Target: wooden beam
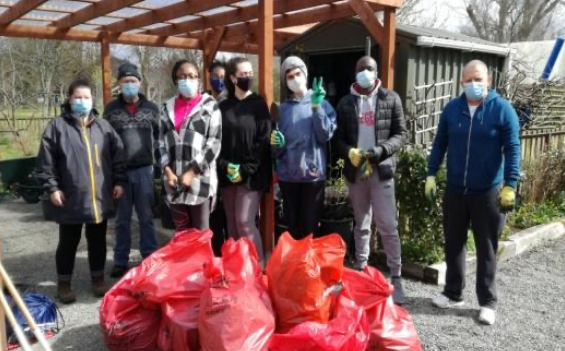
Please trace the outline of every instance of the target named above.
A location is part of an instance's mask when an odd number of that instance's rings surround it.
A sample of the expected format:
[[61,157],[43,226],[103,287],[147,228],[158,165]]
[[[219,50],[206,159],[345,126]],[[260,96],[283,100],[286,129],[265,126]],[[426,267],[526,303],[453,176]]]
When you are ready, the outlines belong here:
[[110,46],[107,33],[103,33],[101,43],[101,58],[102,70],[103,92],[103,99],[104,107],[108,105],[112,99],[112,72],[111,63]]
[[395,54],[396,40],[396,23],[397,25],[396,10],[393,8],[385,10],[384,16],[385,22],[384,28],[385,28],[382,54],[381,77],[385,88],[392,90],[394,87]]
[[35,9],[39,6],[48,0],[20,0],[3,12],[0,16],[0,25],[8,24],[14,21],[30,12]]
[[[206,11],[223,6],[228,5],[238,0],[195,0],[189,1],[188,0],[182,2],[149,12],[133,17],[129,19],[104,26],[104,30],[115,32],[122,32],[146,26],[157,23],[164,22],[176,18]],[[180,30],[175,34],[181,34],[187,31]]]
[[[0,28],[0,36],[29,38],[40,39],[48,39],[91,42],[100,42],[102,37],[102,32],[98,31],[82,30],[77,29],[63,30],[49,26],[35,26],[11,24]],[[202,49],[203,47],[201,40],[191,38],[169,37],[164,37],[126,33],[118,34],[109,33],[108,38],[108,43],[116,44],[162,47],[180,49]]]
[[206,90],[211,90],[210,81],[210,74],[208,70],[215,58],[220,47],[223,37],[225,33],[225,27],[220,27],[215,30],[207,30],[207,37],[205,42],[206,44],[204,47],[204,85]]
[[[274,7],[273,0],[259,0],[258,7],[259,11],[258,15],[259,63],[259,92],[266,101],[269,107],[273,102],[273,73],[274,51],[274,30],[273,15]],[[265,255],[270,254],[274,249],[274,196],[273,185],[271,182],[270,191],[265,193],[261,202],[260,221],[260,227],[263,238],[263,243]]]
[[360,18],[363,23],[375,41],[381,45],[385,44],[384,43],[384,27],[375,16],[374,12],[370,5],[364,0],[349,0],[348,2],[350,6]]
[[83,24],[93,19],[127,7],[136,3],[143,1],[144,0],[102,0],[104,1],[95,2],[63,18],[54,22],[52,26],[59,28],[70,28],[80,24]]
[[[343,3],[335,4],[308,10],[301,11],[290,15],[280,15],[274,18],[274,28],[277,29],[302,25],[314,23],[322,21],[326,21],[350,17],[354,16],[355,12],[347,2]],[[227,27],[225,38],[230,38],[247,35],[247,34],[256,32],[257,28],[258,22],[248,22]],[[381,5],[370,5],[371,8],[376,11],[384,9]]]
[[387,7],[397,8],[397,9],[402,7],[403,0],[365,0],[366,2]]
[[[228,25],[233,23],[246,22],[257,18],[258,10],[258,4],[251,6],[246,6],[209,16],[204,16],[200,18],[190,20],[166,27],[157,28],[143,32],[143,34],[164,35],[177,35],[182,33]],[[335,0],[279,0],[274,2],[274,15],[300,10],[311,7],[327,4]]]

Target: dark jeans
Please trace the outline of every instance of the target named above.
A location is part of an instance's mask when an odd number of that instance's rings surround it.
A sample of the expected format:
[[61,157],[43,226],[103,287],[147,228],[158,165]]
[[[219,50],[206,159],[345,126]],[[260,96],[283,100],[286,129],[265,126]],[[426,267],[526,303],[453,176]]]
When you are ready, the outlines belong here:
[[461,301],[463,297],[463,291],[465,286],[466,252],[467,234],[470,227],[472,230],[476,247],[477,265],[476,290],[479,306],[496,308],[497,298],[495,280],[497,261],[498,240],[505,223],[505,215],[501,214],[499,208],[499,188],[496,187],[485,193],[464,195],[447,189],[444,201],[444,218],[445,250],[447,267],[446,284],[443,294],[453,300]]
[[221,256],[222,247],[224,243],[228,237],[227,228],[227,220],[222,200],[220,196],[217,201],[216,206],[210,215],[210,228],[213,232],[212,245],[215,255],[219,257]]
[[[71,281],[73,273],[77,249],[81,239],[81,235],[83,224],[59,224],[59,240],[56,252],[56,264],[59,281]],[[99,277],[104,275],[104,271],[106,259],[106,236],[107,222],[105,221],[99,224],[86,224],[85,232],[87,241],[88,257],[91,275],[93,277]]]
[[135,206],[140,229],[140,240],[139,247],[142,257],[150,256],[158,247],[153,220],[154,191],[153,184],[153,166],[146,166],[127,170],[126,174],[128,179],[128,183],[124,185],[124,194],[118,201],[118,211],[116,223],[116,240],[114,250],[114,264],[125,267],[128,265],[131,244],[131,225],[132,211]]
[[310,234],[314,234],[314,236],[319,236],[319,224],[323,210],[325,189],[325,181],[309,182],[300,183],[300,182],[281,182],[279,183],[283,199],[283,209],[289,222],[289,230],[292,236],[296,239],[301,239]]
[[169,204],[169,206],[176,231],[183,231],[192,228],[203,230],[209,228],[210,208],[210,201],[209,199],[201,204],[195,205]]

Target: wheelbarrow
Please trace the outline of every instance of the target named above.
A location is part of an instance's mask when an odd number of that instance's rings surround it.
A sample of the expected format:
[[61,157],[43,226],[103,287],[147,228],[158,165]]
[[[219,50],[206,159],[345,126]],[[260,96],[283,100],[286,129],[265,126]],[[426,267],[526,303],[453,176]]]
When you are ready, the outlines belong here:
[[2,198],[10,194],[16,198],[21,196],[26,203],[34,204],[40,202],[40,197],[44,191],[37,178],[33,175],[36,164],[36,157],[26,157],[22,158],[19,158],[0,161],[0,181],[2,184],[0,192],[0,197]]

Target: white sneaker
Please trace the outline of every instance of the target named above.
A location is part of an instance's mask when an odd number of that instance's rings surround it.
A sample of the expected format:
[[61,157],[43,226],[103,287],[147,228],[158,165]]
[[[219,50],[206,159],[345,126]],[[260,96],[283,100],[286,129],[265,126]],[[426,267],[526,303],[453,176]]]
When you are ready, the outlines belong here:
[[488,325],[492,325],[495,323],[496,317],[496,311],[493,309],[486,307],[481,307],[478,320],[480,323]]
[[446,296],[442,294],[441,294],[432,300],[432,304],[437,307],[442,309],[446,309],[450,308],[457,307],[464,305],[464,301],[455,301],[450,299]]

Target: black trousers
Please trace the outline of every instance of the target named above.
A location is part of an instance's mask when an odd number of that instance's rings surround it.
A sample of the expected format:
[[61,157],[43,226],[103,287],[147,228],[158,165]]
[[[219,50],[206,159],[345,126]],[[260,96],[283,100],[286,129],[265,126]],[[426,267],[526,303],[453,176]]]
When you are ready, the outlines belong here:
[[201,230],[209,229],[210,207],[210,201],[208,198],[206,201],[200,204],[196,205],[170,204],[169,206],[176,231],[184,231],[193,228]]
[[[73,273],[77,249],[81,239],[83,224],[59,224],[59,240],[56,252],[56,264],[59,281],[71,281]],[[107,221],[97,224],[86,224],[85,234],[87,241],[88,257],[91,275],[93,277],[100,277],[104,275],[107,248],[106,247],[106,239]]]
[[446,283],[443,294],[453,300],[459,301],[463,300],[463,292],[465,285],[466,255],[466,248],[468,229],[472,229],[475,243],[477,260],[476,289],[479,305],[483,307],[495,308],[497,301],[495,279],[497,264],[498,241],[505,222],[505,215],[500,213],[498,200],[500,188],[496,187],[487,192],[479,194],[461,194],[447,189],[443,204],[446,264],[447,264]]
[[323,210],[325,189],[325,181],[318,181],[314,182],[306,182],[302,183],[296,182],[279,182],[283,200],[283,209],[289,222],[289,230],[292,236],[296,239],[301,239],[310,234],[314,234],[314,236],[319,236],[319,224]]
[[212,241],[212,245],[214,252],[217,257],[221,257],[221,253],[222,247],[227,238],[229,237],[227,231],[227,220],[222,200],[220,197],[217,201],[215,208],[210,215],[210,228],[213,233]]

